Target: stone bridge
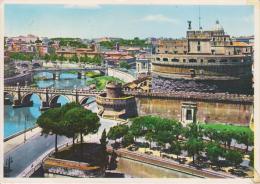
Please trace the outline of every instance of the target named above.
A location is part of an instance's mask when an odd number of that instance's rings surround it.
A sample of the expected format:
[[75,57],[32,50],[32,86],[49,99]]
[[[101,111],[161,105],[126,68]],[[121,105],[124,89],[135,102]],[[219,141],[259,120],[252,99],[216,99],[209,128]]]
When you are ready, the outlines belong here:
[[42,60],[33,60],[31,61],[15,61],[15,63],[16,67],[29,68],[39,68],[43,66],[44,61]]
[[5,103],[10,103],[11,99],[12,101],[13,107],[21,107],[32,106],[33,102],[31,101],[31,97],[34,93],[36,95],[40,98],[42,105],[41,103],[41,108],[42,110],[55,107],[59,107],[61,104],[58,103],[58,99],[60,96],[64,96],[70,102],[77,102],[81,104],[85,104],[91,96],[92,97],[97,97],[95,96],[101,93],[104,93],[104,91],[95,91],[79,89],[65,89],[43,88],[37,88],[33,87],[21,86],[17,85],[17,86],[8,87],[4,87],[4,91]]
[[106,67],[98,66],[90,66],[92,67],[72,68],[43,68],[39,68],[31,70],[33,73],[48,72],[53,74],[53,78],[54,80],[58,80],[60,78],[60,74],[64,72],[69,72],[76,71],[78,75],[78,79],[85,78],[86,76],[86,72],[91,71],[97,70],[106,75],[107,73],[107,69]]

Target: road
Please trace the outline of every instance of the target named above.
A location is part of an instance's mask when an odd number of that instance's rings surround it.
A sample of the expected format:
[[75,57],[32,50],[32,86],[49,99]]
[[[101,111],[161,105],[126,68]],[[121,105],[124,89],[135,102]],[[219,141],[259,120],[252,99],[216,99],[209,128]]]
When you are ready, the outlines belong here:
[[[18,146],[4,155],[4,164],[9,157],[12,157],[13,162],[11,164],[11,170],[9,173],[9,177],[16,177],[42,155],[46,152],[54,148],[55,141],[55,137],[54,135],[42,136],[38,132],[37,134],[30,138],[24,143]],[[100,127],[98,132],[94,135],[89,135],[84,137],[84,141],[97,142],[101,136],[102,133],[105,128],[108,133],[108,131],[111,126],[116,126],[117,122],[110,120],[100,119],[101,126]],[[63,136],[59,136],[58,139],[58,145],[66,144],[67,143],[73,141]],[[96,105],[97,104],[93,103],[89,105],[88,109],[92,110],[94,112],[98,111],[97,110]]]
[[[4,156],[4,164],[9,157],[12,157],[13,162],[11,164],[11,170],[9,173],[9,177],[15,177],[18,175],[27,167],[34,161],[44,153],[49,150],[53,148],[54,148],[55,139],[55,135],[41,136],[39,132],[38,134],[29,139],[23,144],[10,151],[6,154]],[[71,141],[71,140],[63,136],[59,136],[58,139],[58,145],[64,144],[67,142]]]

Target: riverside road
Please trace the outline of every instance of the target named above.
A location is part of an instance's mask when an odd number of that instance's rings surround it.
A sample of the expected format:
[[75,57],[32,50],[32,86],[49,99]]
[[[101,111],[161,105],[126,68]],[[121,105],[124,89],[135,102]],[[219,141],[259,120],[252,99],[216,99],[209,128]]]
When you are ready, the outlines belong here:
[[[4,155],[4,164],[9,157],[11,157],[13,161],[10,166],[11,170],[8,175],[8,177],[15,177],[17,176],[26,168],[38,158],[47,151],[52,149],[53,147],[54,149],[55,139],[55,135],[41,136],[41,133],[37,133],[37,134],[29,139],[23,144],[10,151]],[[63,136],[59,136],[58,139],[58,145],[66,144],[67,142],[71,141],[71,140]]]

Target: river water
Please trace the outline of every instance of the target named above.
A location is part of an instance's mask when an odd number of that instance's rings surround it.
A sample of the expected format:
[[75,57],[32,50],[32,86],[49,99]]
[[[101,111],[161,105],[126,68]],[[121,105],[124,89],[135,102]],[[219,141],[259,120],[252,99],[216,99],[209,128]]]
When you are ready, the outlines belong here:
[[[31,107],[13,108],[12,105],[4,105],[4,138],[6,138],[21,131],[25,130],[25,128],[28,129],[34,126],[37,119],[40,116],[41,112],[40,110],[41,102],[40,98],[36,95],[32,95],[31,99],[33,102],[33,106]],[[66,89],[78,87],[76,88],[84,88],[87,86],[85,85],[87,80],[91,80],[90,78],[84,79],[77,79],[77,74],[66,73],[62,73],[60,76],[60,80],[40,80],[36,82],[38,86],[43,88],[48,87],[61,88]],[[35,75],[34,77],[39,77],[52,78],[52,73],[43,72]],[[58,100],[58,103],[60,103],[63,105],[69,101],[65,97],[61,96]]]

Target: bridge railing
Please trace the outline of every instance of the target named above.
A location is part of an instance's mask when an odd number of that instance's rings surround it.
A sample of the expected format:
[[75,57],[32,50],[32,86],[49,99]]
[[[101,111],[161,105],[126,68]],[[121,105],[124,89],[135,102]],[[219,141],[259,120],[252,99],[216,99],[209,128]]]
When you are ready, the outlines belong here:
[[[94,94],[98,94],[103,93],[106,91],[98,90],[100,91],[94,90],[76,89],[61,89],[49,88],[45,88],[31,87],[19,86],[20,93],[21,92],[30,92],[45,93],[60,94],[71,94],[75,95],[77,93],[79,95]],[[15,91],[17,90],[17,86],[11,86],[13,87],[7,86],[5,88],[4,86],[4,91],[7,92],[11,91]]]

